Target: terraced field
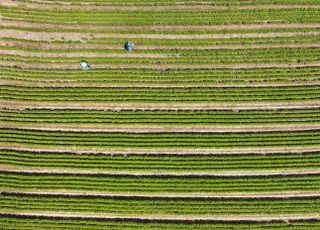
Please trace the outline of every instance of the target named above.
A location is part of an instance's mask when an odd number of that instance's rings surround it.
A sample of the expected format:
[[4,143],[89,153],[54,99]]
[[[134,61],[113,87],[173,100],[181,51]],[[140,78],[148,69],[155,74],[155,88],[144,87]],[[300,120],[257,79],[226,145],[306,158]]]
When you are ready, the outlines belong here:
[[[316,0],[234,0],[200,1],[196,0],[166,1],[143,0],[135,1],[110,0],[0,0],[0,229],[21,230],[63,229],[176,230],[194,229],[205,230],[219,229],[247,230],[268,229],[319,230],[320,224],[320,2]],[[86,60],[93,68],[86,71],[79,68],[80,60]],[[124,51],[124,45],[128,40],[135,44],[134,52]]]

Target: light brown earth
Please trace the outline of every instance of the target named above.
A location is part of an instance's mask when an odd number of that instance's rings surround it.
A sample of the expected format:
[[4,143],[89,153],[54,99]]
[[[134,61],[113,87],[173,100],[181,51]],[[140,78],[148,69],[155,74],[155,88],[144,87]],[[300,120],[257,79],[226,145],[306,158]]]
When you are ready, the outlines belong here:
[[[65,32],[45,32],[25,31],[14,29],[4,29],[0,31],[0,38],[6,38],[25,39],[35,41],[76,41],[83,42],[88,41],[95,38],[132,38],[167,39],[219,39],[242,38],[269,38],[286,37],[309,36],[319,36],[320,32],[284,32],[262,33],[248,33],[212,34],[193,34],[189,35],[169,34],[131,34],[101,33],[93,33]],[[75,44],[55,44],[57,45],[49,44],[43,46],[65,46],[69,45],[71,46],[75,46]],[[86,44],[89,49],[90,45],[95,46],[95,44]],[[298,45],[305,46],[305,44],[290,44],[293,45]],[[111,48],[119,46],[103,46]],[[277,46],[274,44],[266,46]],[[213,47],[218,48],[221,46],[213,46]],[[76,44],[76,46],[81,46],[80,44]],[[264,45],[256,45],[259,47]],[[279,44],[282,45],[288,45],[286,44]],[[1,19],[0,24],[2,24]],[[8,41],[7,43],[12,42]],[[320,23],[319,26],[320,29]]]
[[270,110],[293,109],[305,109],[320,108],[320,101],[308,102],[263,102],[241,103],[169,103],[101,103],[85,103],[51,102],[26,102],[12,101],[0,100],[0,109],[15,109],[20,110],[29,109],[66,109],[109,110],[115,111],[128,110],[174,110],[172,111],[179,110],[231,110],[235,111],[244,110]]
[[128,220],[165,220],[186,221],[190,222],[197,221],[230,221],[234,222],[243,221],[267,222],[274,221],[282,221],[286,222],[303,220],[308,221],[320,220],[320,215],[282,215],[264,216],[260,215],[232,216],[190,216],[192,215],[184,216],[179,215],[173,216],[160,216],[162,215],[154,216],[151,215],[147,216],[137,216],[129,215],[131,216],[120,215],[116,215],[85,213],[61,212],[33,212],[27,211],[21,212],[0,211],[0,215],[7,215],[19,217],[23,216],[34,217],[52,217],[73,218],[84,219],[82,218],[91,219],[98,219],[111,220],[115,219]]

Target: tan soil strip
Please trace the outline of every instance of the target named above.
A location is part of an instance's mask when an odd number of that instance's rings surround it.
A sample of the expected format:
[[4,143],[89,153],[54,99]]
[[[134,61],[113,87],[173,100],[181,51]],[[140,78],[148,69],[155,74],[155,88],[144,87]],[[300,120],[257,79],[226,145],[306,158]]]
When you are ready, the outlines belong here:
[[213,172],[192,172],[188,173],[184,172],[167,172],[163,173],[145,172],[124,172],[126,171],[117,172],[98,170],[87,170],[65,169],[32,169],[28,168],[24,169],[9,167],[1,166],[0,172],[16,173],[27,174],[55,174],[60,175],[64,174],[77,175],[96,175],[115,176],[119,175],[126,176],[138,176],[136,177],[145,176],[181,176],[185,177],[192,176],[196,176],[203,177],[207,176],[214,177],[225,177],[233,176],[231,177],[262,176],[277,176],[300,175],[320,175],[320,170],[315,169],[309,170],[263,170],[247,171],[243,170],[237,171]]
[[[129,53],[117,53],[119,54],[113,53],[108,54],[102,53],[93,53],[95,52],[87,53],[79,52],[74,53],[70,52],[57,53],[39,52],[33,52],[14,50],[6,50],[2,49],[1,51],[0,49],[0,54],[17,55],[17,56],[28,57],[50,57],[54,58],[65,57],[83,57],[88,58],[103,57],[124,58],[164,58],[177,57],[180,55],[174,54],[149,54]],[[319,46],[320,48],[320,43]]]
[[142,11],[150,10],[154,11],[167,10],[216,10],[239,9],[239,10],[246,9],[294,9],[298,8],[305,9],[316,9],[320,8],[320,5],[296,5],[292,4],[288,5],[257,5],[235,6],[222,6],[200,5],[193,5],[187,6],[183,5],[165,6],[115,6],[109,5],[97,6],[80,3],[79,5],[67,5],[65,4],[62,6],[58,4],[32,3],[19,2],[12,0],[1,0],[0,5],[8,7],[30,8],[43,9],[59,9],[63,8],[63,10],[122,10],[129,11],[144,10]]
[[[285,32],[263,33],[245,33],[241,34],[237,33],[231,34],[204,34],[184,35],[162,34],[116,34],[114,33],[110,34],[96,33],[92,34],[88,33],[79,33],[57,32],[38,32],[24,31],[12,29],[4,29],[0,31],[0,38],[7,38],[26,39],[34,41],[76,41],[83,42],[91,39],[98,38],[133,38],[166,39],[207,39],[214,38],[219,39],[226,38],[224,39],[237,38],[261,38],[284,37],[309,36],[319,36],[320,32]],[[46,44],[41,45],[48,47],[66,45],[79,47],[85,45],[89,48],[91,44]],[[261,47],[264,48],[268,48],[271,46],[278,46],[276,45],[247,45],[245,46],[229,46],[229,48],[235,47],[236,48],[250,47],[257,48]],[[316,44],[279,44],[278,47],[287,46],[305,46],[318,45]],[[123,48],[122,44],[118,46],[109,46],[105,45],[99,47],[112,48]],[[217,49],[221,48],[226,46],[203,46],[206,47],[211,47]],[[173,48],[170,46],[165,46],[162,48]],[[148,46],[142,46],[141,48],[148,48]],[[8,41],[7,44],[13,43],[12,41]],[[96,46],[93,43],[92,46]]]
[[[158,83],[145,83],[141,82],[137,83],[133,82],[133,83],[120,84],[114,83],[96,83],[76,81],[69,81],[62,78],[58,80],[40,80],[38,79],[34,81],[14,80],[0,80],[0,85],[6,85],[24,87],[49,87],[53,88],[64,87],[74,88],[81,87],[108,88],[130,88],[134,87],[141,88],[192,88],[196,87],[207,88],[254,88],[258,87],[262,88],[267,87],[283,87],[306,86],[320,86],[320,81],[316,81],[308,80],[305,82],[292,82],[286,83],[268,82],[264,83],[254,82],[249,84],[245,84],[241,83],[237,85],[233,84],[223,83],[210,84],[198,83],[196,82],[191,84],[181,83],[164,84]],[[90,78],[86,79],[90,81]]]
[[294,131],[320,130],[320,124],[276,124],[254,125],[237,125],[223,126],[219,125],[215,126],[214,124],[204,125],[157,125],[153,124],[149,125],[133,125],[127,124],[123,125],[91,124],[61,124],[57,123],[51,124],[29,123],[21,124],[5,122],[0,122],[0,128],[8,129],[27,129],[47,131],[77,132],[115,132],[138,133],[157,133],[168,132],[173,133],[188,132],[201,133],[205,132],[214,133],[230,133],[253,132],[269,132],[280,131],[278,132]]
[[195,198],[204,199],[208,198],[215,199],[247,199],[245,198],[254,199],[268,198],[271,199],[279,199],[302,198],[309,198],[320,197],[320,193],[307,193],[295,192],[273,193],[237,193],[225,194],[221,195],[215,194],[210,195],[210,194],[193,193],[183,194],[137,194],[119,193],[115,194],[113,193],[91,192],[83,192],[58,190],[52,191],[40,191],[10,190],[6,190],[1,189],[0,193],[8,194],[29,195],[44,195],[67,196],[90,196],[111,198],[116,197],[124,197],[128,198],[132,197],[151,198],[161,199],[172,198]]
[[68,147],[54,146],[38,147],[34,147],[22,144],[10,143],[0,143],[0,150],[24,151],[41,153],[42,152],[58,153],[81,154],[96,154],[113,155],[117,154],[124,155],[128,155],[132,154],[137,155],[202,155],[238,155],[267,154],[301,154],[313,152],[320,152],[320,147],[298,147],[294,146],[280,147],[259,147],[237,148],[169,148],[160,148],[156,149],[136,148],[93,148],[72,146]]
[[[156,65],[152,64],[148,65],[124,65],[126,66],[120,65],[119,66],[113,65],[95,65],[93,64],[91,65],[92,69],[151,69],[155,70],[174,69],[246,69],[269,68],[290,68],[313,67],[320,67],[320,62],[318,63],[302,63],[280,64],[275,63],[267,64],[247,64],[225,65],[212,65],[208,64],[204,65],[199,64],[197,65]],[[34,64],[22,62],[8,62],[0,61],[0,66],[11,67],[19,67],[23,69],[50,69],[71,70],[75,70],[80,68],[78,64]]]
[[[42,49],[42,47],[46,47],[42,50],[58,50],[69,49],[71,47],[62,46],[55,44],[50,45],[50,44],[39,45],[37,44],[27,44],[15,46],[11,44],[14,42],[0,42],[0,47],[4,47],[0,54],[6,54],[17,55],[27,57],[81,57],[123,57],[134,58],[132,57],[160,58],[179,57],[179,54],[151,54],[129,53],[115,53],[109,54],[93,52],[85,52],[87,53],[77,51],[73,52],[70,50],[70,52],[59,53],[47,52],[30,52],[22,50],[5,50],[6,47],[23,48],[28,47],[29,50],[33,45],[34,49]],[[136,50],[231,50],[254,49],[268,49],[291,48],[319,48],[320,44],[263,44],[259,45],[233,45],[211,46],[140,46],[136,46]],[[114,46],[94,45],[94,47],[88,44],[79,44],[81,46],[71,45],[77,49],[89,49],[112,50],[124,50],[122,46]],[[53,48],[56,47],[57,49]]]
[[8,101],[2,100],[0,104],[0,109],[15,109],[19,110],[30,109],[76,109],[109,110],[115,111],[128,110],[198,110],[231,110],[235,111],[244,110],[270,110],[293,109],[305,109],[320,108],[320,101],[310,102],[306,101],[302,102],[262,102],[240,103],[171,103],[103,103],[78,103],[74,102],[70,103],[64,102],[30,102]]
[[131,220],[146,220],[155,221],[159,220],[166,221],[164,220],[183,221],[233,221],[254,221],[258,222],[275,221],[282,221],[286,222],[295,221],[320,220],[320,215],[288,215],[266,216],[261,216],[254,215],[248,216],[193,216],[187,215],[163,216],[159,215],[155,216],[150,215],[146,216],[136,216],[132,215],[128,216],[121,215],[95,214],[85,213],[63,212],[16,212],[0,211],[0,215],[10,215],[18,217],[20,216],[37,217],[60,217],[62,218],[97,219],[114,220],[112,219]]
[[188,30],[238,30],[261,29],[288,29],[293,28],[297,29],[310,28],[320,28],[320,23],[299,23],[281,24],[277,23],[269,24],[241,24],[237,25],[233,24],[229,25],[212,25],[208,26],[202,25],[196,26],[187,25],[189,26],[176,26],[178,25],[170,26],[162,26],[158,25],[150,26],[108,26],[86,25],[67,25],[55,24],[37,23],[33,23],[25,22],[21,20],[11,20],[0,18],[0,24],[3,26],[12,26],[26,28],[31,28],[54,29],[72,29],[95,30],[177,30],[181,31]]

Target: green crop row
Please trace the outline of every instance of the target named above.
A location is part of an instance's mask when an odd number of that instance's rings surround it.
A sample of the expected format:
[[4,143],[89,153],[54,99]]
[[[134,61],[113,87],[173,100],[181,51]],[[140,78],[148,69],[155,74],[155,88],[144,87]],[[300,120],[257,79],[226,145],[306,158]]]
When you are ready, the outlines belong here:
[[192,216],[226,216],[257,215],[261,216],[266,215],[317,215],[320,211],[320,201],[319,197],[305,198],[267,199],[181,199],[165,198],[157,199],[153,198],[117,197],[109,198],[89,197],[77,196],[79,197],[61,196],[51,196],[10,194],[2,193],[0,197],[0,206],[2,211],[17,212],[25,211],[42,212],[67,212],[90,213],[108,215],[159,216],[185,217]]
[[132,13],[132,11],[114,10],[108,10],[108,13],[102,10],[68,10],[51,10],[8,7],[1,6],[0,9],[3,18],[12,20],[17,19],[33,23],[67,24],[98,25],[110,25],[115,26],[119,25],[134,26],[134,25],[141,26],[145,25],[149,26],[158,25],[212,25],[235,24],[251,24],[280,23],[315,23],[319,22],[319,9],[313,8],[305,8],[277,9],[273,8],[267,9],[235,9],[207,10],[203,9],[199,10],[161,10],[157,11],[149,10],[137,10]]
[[86,123],[91,124],[158,124],[191,125],[196,124],[219,125],[260,124],[268,123],[272,124],[276,123],[280,124],[287,123],[320,123],[320,109],[290,110],[244,110],[240,111],[224,110],[169,111],[158,110],[146,111],[139,110],[135,111],[128,110],[116,111],[86,110],[65,110],[61,109],[55,110],[36,109],[28,110],[13,110],[5,109],[0,111],[0,121],[20,123],[51,123],[80,124]]
[[[276,4],[280,5],[293,4],[304,4],[317,5],[320,3],[316,0],[273,0],[269,1],[257,0],[248,0],[244,1],[234,0],[230,0],[226,2],[225,0],[220,0],[212,2],[207,1],[207,2],[199,0],[184,0],[177,2],[170,1],[166,0],[162,1],[148,0],[140,0],[132,2],[128,2],[124,0],[86,0],[86,3],[90,3],[90,5],[94,5],[101,6],[105,5],[108,6],[128,6],[126,5],[135,6],[171,6],[192,5],[190,6],[196,5],[219,6],[238,6],[255,5]],[[79,4],[79,0],[64,0],[64,2],[73,5],[81,5],[81,1]],[[41,1],[47,4],[51,4],[58,5],[62,3],[58,1],[51,1],[45,0],[47,1]],[[20,2],[29,2],[27,3],[38,2],[34,0],[17,0]]]
[[0,150],[0,161],[3,166],[23,168],[56,169],[104,170],[104,171],[119,172],[123,171],[130,172],[184,172],[188,173],[193,172],[210,172],[234,170],[274,170],[297,169],[316,169],[320,168],[320,154],[317,152],[298,154],[275,154],[261,155],[257,154],[243,155],[185,155],[181,156],[177,155],[114,155],[84,154],[80,155],[67,153],[21,152],[5,150]]
[[113,175],[109,176],[100,174],[96,175],[80,174],[76,175],[68,174],[58,175],[60,174],[24,173],[6,173],[2,172],[0,175],[0,185],[1,189],[15,191],[15,190],[32,191],[55,191],[60,190],[67,191],[100,192],[120,194],[155,194],[159,195],[166,194],[206,194],[253,193],[284,192],[288,191],[293,192],[317,192],[319,187],[320,179],[319,175],[272,176],[223,176],[225,177],[207,176],[133,176]]
[[117,148],[132,147],[156,148],[171,147],[181,148],[182,147],[214,148],[246,147],[289,146],[319,146],[320,142],[320,131],[314,131],[270,132],[231,133],[139,133],[114,133],[92,132],[70,132],[48,131],[25,130],[13,129],[0,129],[0,143],[5,144],[23,144],[29,146],[67,146],[90,147],[101,147],[106,148],[113,147]]
[[[176,2],[165,0],[161,1],[149,0],[137,0],[133,2],[128,2],[124,0],[86,0],[86,3],[90,3],[90,5],[94,5],[101,6],[105,5],[108,6],[160,6],[192,5],[190,6],[197,5],[222,6],[239,6],[254,5],[277,4],[281,5],[294,4],[298,4],[304,5],[306,4],[317,5],[320,3],[316,0],[271,0],[267,1],[259,0],[248,0],[244,1],[234,0],[224,1],[226,0],[220,0],[212,2],[206,2],[199,0],[183,0]],[[80,0],[64,0],[63,2],[73,5],[81,5],[82,1]],[[54,2],[46,0],[47,1],[41,1],[47,4],[61,4],[61,2]],[[30,3],[35,2],[39,2],[34,0],[17,0],[20,2],[26,2]]]
[[265,222],[231,222],[197,221],[190,222],[186,221],[159,221],[155,220],[151,221],[143,220],[145,221],[125,220],[120,221],[118,220],[98,220],[90,219],[58,218],[34,217],[21,216],[17,217],[8,215],[2,215],[0,218],[0,224],[4,229],[11,230],[45,230],[43,229],[58,230],[104,230],[108,229],[117,230],[183,230],[187,229],[208,230],[258,230],[262,229],[271,230],[276,230],[280,229],[285,230],[318,230],[320,227],[320,222],[315,220],[309,221],[291,221],[287,223],[279,221]]
[[158,84],[173,84],[177,85],[186,84],[191,84],[204,86],[211,84],[235,84],[240,83],[244,84],[278,82],[285,82],[320,81],[320,73],[319,68],[312,67],[304,68],[289,68],[243,69],[239,70],[225,69],[189,70],[181,70],[167,69],[163,70],[131,69],[107,69],[103,70],[95,69],[85,72],[78,70],[61,70],[53,69],[49,70],[35,69],[28,69],[28,71],[16,68],[4,67],[0,67],[0,78],[4,80],[14,80],[30,82],[52,82],[59,83],[70,82],[104,84],[102,83],[115,84]]
[[311,101],[320,99],[320,88],[317,86],[268,87],[232,88],[197,87],[189,88],[140,88],[133,87],[127,88],[114,87],[108,88],[82,87],[71,88],[59,87],[54,88],[48,87],[26,87],[4,86],[0,86],[2,99],[10,100],[33,101],[57,101],[80,102],[155,102],[187,102],[191,103],[196,102],[212,102],[216,103],[223,102],[236,102],[269,101]]

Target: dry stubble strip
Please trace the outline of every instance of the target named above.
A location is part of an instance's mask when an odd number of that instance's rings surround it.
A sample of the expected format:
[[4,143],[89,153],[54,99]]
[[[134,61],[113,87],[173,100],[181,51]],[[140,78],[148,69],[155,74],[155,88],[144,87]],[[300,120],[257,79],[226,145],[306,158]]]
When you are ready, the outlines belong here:
[[320,215],[294,215],[264,216],[228,216],[224,217],[212,216],[208,217],[196,216],[185,216],[181,217],[167,216],[134,216],[112,215],[87,214],[64,212],[55,213],[53,212],[12,212],[0,211],[0,215],[19,217],[32,217],[36,218],[41,217],[58,218],[56,217],[67,218],[86,219],[90,219],[117,220],[126,221],[124,220],[141,221],[145,220],[156,221],[181,221],[185,222],[204,221],[227,221],[231,222],[250,221],[259,222],[282,221],[286,222],[295,221],[309,221],[320,220]]
[[320,101],[312,102],[272,102],[266,103],[262,102],[258,103],[257,102],[247,103],[226,103],[222,104],[216,103],[171,103],[173,104],[165,103],[98,103],[74,103],[52,102],[26,102],[12,101],[0,100],[0,109],[14,109],[18,110],[33,109],[78,109],[110,111],[133,110],[170,110],[174,111],[179,110],[230,110],[234,111],[247,110],[271,110],[294,109],[307,109],[320,108]]
[[[5,38],[26,39],[34,41],[49,41],[58,40],[63,41],[67,40],[84,42],[82,41],[97,38],[128,38],[163,39],[219,39],[242,38],[267,38],[286,37],[309,36],[319,36],[320,32],[288,32],[248,33],[238,34],[240,33],[220,34],[192,34],[188,35],[184,34],[177,35],[171,34],[122,34],[110,33],[112,34],[97,33],[89,34],[91,33],[69,32],[45,32],[25,31],[14,29],[4,29],[0,31],[0,38]],[[55,47],[67,45],[72,46],[76,46],[73,44],[45,44],[42,46],[51,47],[51,46]],[[293,44],[290,46],[299,46],[312,45],[312,44]],[[102,46],[108,48],[116,48],[119,46]],[[225,46],[211,46],[214,48],[218,49]],[[75,44],[80,46],[86,45],[90,48],[89,44]],[[279,44],[280,48],[287,44]],[[257,45],[256,48],[264,46],[262,45]],[[0,19],[0,24],[4,23]],[[95,43],[91,45],[95,48]],[[269,48],[268,44],[265,48]],[[243,45],[238,47],[244,47]],[[276,47],[276,45],[271,45]],[[314,44],[316,46],[318,44]]]

